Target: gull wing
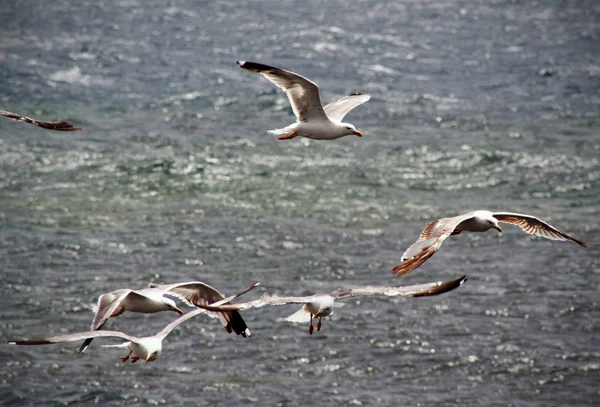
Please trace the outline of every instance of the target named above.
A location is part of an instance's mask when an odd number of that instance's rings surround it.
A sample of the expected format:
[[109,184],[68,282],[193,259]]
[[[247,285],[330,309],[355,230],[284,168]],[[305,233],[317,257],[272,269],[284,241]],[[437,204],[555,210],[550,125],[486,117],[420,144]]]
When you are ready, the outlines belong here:
[[366,102],[370,99],[370,96],[365,94],[359,93],[355,93],[341,98],[335,102],[333,102],[324,107],[324,111],[330,120],[342,121],[345,116],[353,109],[358,106]]
[[458,225],[465,220],[473,216],[473,211],[466,214],[450,218],[442,218],[431,222],[427,224],[421,233],[417,241],[410,246],[404,253],[401,260],[403,262],[394,267],[391,272],[399,277],[415,269],[421,265],[439,249],[446,238],[450,236]]
[[[185,282],[166,285],[149,284],[150,288],[154,287],[165,291],[166,295],[172,295],[184,301],[188,304],[194,306],[198,306],[198,304],[213,304],[223,299],[224,295],[213,287],[205,283],[197,281]],[[245,337],[250,336],[251,333],[241,315],[236,311],[224,313],[209,312],[209,316],[218,317],[228,333],[234,332],[238,335]]]
[[[191,318],[195,316],[206,312],[207,310],[203,307],[209,307],[207,306],[198,304],[198,308],[186,314],[171,322],[156,335],[154,335],[162,340],[174,329],[184,322]],[[218,307],[219,306],[229,302],[238,297],[241,296],[257,287],[261,283],[254,283],[246,289],[236,294],[223,299],[223,300],[215,302],[214,306]]]
[[0,115],[17,121],[23,121],[37,126],[43,128],[52,130],[63,131],[73,131],[82,130],[82,128],[75,127],[71,124],[65,121],[53,122],[41,121],[17,114],[6,111],[0,110]]
[[248,61],[237,61],[241,68],[262,74],[264,76],[286,93],[298,122],[303,122],[323,120],[329,120],[325,112],[322,105],[318,86],[313,82],[306,78],[293,72],[270,66]]
[[15,345],[43,345],[78,341],[85,339],[91,339],[101,337],[117,337],[131,342],[135,342],[139,339],[119,331],[87,331],[85,332],[81,332],[40,339],[28,340],[16,340],[8,341],[8,344]]
[[586,243],[576,239],[560,231],[554,227],[538,218],[528,215],[504,212],[497,212],[492,215],[500,222],[507,223],[519,226],[523,231],[529,234],[553,240],[566,241],[570,241],[583,247],[588,247]]
[[[98,299],[96,310],[93,321],[90,328],[93,331],[102,329],[102,328],[106,322],[119,307],[125,298],[133,293],[133,291],[129,289],[121,289],[123,290],[118,290],[108,293],[102,294]],[[88,338],[83,342],[78,351],[79,353],[83,353],[92,342],[93,338]]]
[[235,310],[240,311],[252,308],[258,308],[270,305],[302,304],[306,304],[320,295],[315,295],[300,297],[283,297],[276,295],[264,295],[260,298],[256,300],[244,303],[217,306],[217,304],[209,305],[199,305],[200,308],[212,311],[222,312]]
[[348,290],[340,289],[331,293],[336,300],[341,299],[360,296],[405,296],[418,297],[439,295],[453,290],[461,286],[467,279],[465,275],[453,281],[428,283],[416,285],[393,287],[374,287],[370,286],[362,288],[356,288]]

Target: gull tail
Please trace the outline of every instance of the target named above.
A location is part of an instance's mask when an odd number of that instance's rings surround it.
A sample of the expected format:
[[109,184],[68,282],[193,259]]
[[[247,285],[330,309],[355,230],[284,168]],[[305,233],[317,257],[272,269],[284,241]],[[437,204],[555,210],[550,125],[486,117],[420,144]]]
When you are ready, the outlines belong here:
[[300,323],[305,323],[310,321],[310,314],[303,306],[302,308],[293,314],[284,319],[286,320],[284,321]]
[[282,128],[280,129],[276,129],[268,130],[267,132],[270,134],[278,136],[284,135],[288,135],[292,132],[288,129],[286,128]]

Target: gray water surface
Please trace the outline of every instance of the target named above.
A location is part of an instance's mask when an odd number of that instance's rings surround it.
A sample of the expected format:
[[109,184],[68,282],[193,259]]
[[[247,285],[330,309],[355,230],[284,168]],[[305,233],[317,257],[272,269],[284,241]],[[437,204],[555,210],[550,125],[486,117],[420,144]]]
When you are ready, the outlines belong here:
[[[600,251],[534,238],[507,224],[503,233],[453,235],[437,254],[412,274],[396,279],[389,271],[429,220],[482,208],[532,214],[584,241],[600,243],[600,6],[596,1],[496,2],[462,1],[260,1],[254,2],[68,1],[7,1],[0,4],[0,108],[47,120],[62,119],[84,127],[83,132],[61,133],[0,119],[0,247],[1,273],[0,321],[3,341],[88,330],[97,296],[123,287],[140,288],[151,282],[204,281],[229,294],[259,280],[263,285],[245,298],[271,293],[298,295],[366,285],[416,284],[468,275],[469,281],[456,291],[440,297],[352,300],[324,322],[322,331],[310,337],[305,326],[280,321],[297,309],[292,306],[264,308],[243,313],[254,335],[246,340],[226,333],[215,320],[200,316],[183,325],[165,340],[162,358],[152,363],[121,364],[122,350],[100,347],[115,342],[96,340],[84,355],[77,354],[78,343],[40,347],[0,346],[0,405],[15,406],[69,405],[138,406],[156,405],[299,406],[596,406],[600,404]],[[280,142],[265,131],[291,124],[294,119],[284,94],[264,78],[235,66],[238,59],[257,61],[293,70],[319,83],[326,103],[351,92],[367,92],[373,98],[346,117],[366,134],[326,143],[301,139]],[[157,332],[175,316],[163,313],[152,315],[124,314],[106,326],[142,336]]]

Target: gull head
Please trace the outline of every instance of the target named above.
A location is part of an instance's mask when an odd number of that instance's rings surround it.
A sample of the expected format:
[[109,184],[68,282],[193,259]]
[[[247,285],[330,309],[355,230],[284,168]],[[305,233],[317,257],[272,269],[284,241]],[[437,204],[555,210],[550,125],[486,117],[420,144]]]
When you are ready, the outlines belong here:
[[349,123],[342,123],[344,122],[340,123],[340,126],[342,126],[342,131],[344,136],[347,135],[355,135],[359,137],[363,137],[363,133],[357,130],[354,125],[353,125]]
[[333,313],[334,305],[334,301],[333,297],[329,296],[324,296],[317,299],[310,304],[306,304],[311,308],[310,312],[316,317],[323,317],[331,315]]
[[161,352],[161,350],[156,350],[149,354],[148,354],[146,358],[145,359],[146,363],[156,360],[159,356]]
[[168,310],[176,312],[182,315],[185,313],[180,309],[178,308],[176,303],[171,299],[169,298],[163,297],[163,299],[162,300],[167,309]]
[[496,229],[498,232],[502,232],[502,228],[499,226],[498,221],[496,218],[492,217],[491,219],[488,219],[489,225],[490,223],[490,228]]
[[158,338],[154,337],[147,337],[141,338],[135,342],[130,342],[128,347],[134,354],[140,358],[148,362],[156,360],[160,355],[162,351],[162,340]]

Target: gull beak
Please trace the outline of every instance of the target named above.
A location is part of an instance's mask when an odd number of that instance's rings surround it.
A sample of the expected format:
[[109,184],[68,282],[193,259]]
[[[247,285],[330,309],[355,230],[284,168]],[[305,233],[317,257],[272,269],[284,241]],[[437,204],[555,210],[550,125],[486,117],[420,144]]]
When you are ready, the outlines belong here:
[[318,313],[314,314],[314,318],[317,318],[322,316],[322,313],[320,312],[316,312]]
[[502,232],[502,229],[499,225],[495,225],[493,228],[497,230],[498,232]]
[[361,133],[361,132],[357,130],[353,132],[353,134],[359,137],[363,137],[363,133]]
[[178,313],[178,314],[183,315],[185,314],[182,310],[176,307],[176,308],[172,310]]
[[151,362],[153,359],[152,360],[150,355],[148,355],[145,360],[147,364],[150,360]]

